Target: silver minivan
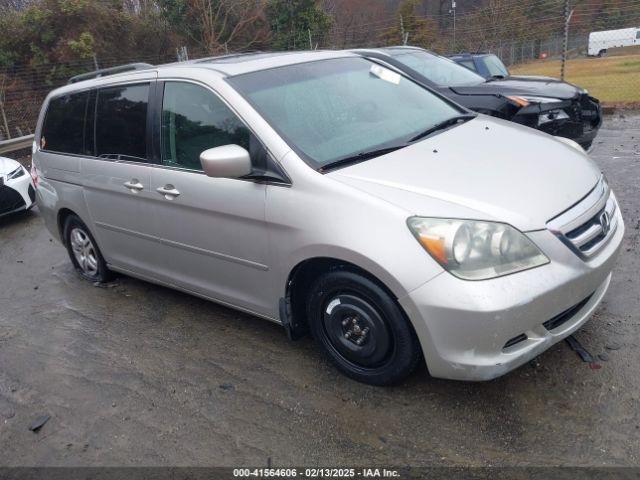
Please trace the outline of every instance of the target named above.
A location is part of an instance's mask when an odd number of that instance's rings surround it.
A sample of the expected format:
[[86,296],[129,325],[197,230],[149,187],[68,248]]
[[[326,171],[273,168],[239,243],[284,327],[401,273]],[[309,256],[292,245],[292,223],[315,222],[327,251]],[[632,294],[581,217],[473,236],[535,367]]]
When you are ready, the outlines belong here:
[[85,279],[102,282],[114,271],[174,288],[280,323],[292,339],[310,332],[326,355],[342,372],[360,381],[380,385],[398,382],[424,361],[431,376],[464,380],[486,380],[502,375],[536,356],[584,324],[605,295],[624,231],[620,208],[601,171],[576,143],[498,119],[472,113],[379,63],[345,52],[294,53],[237,55],[163,66],[135,65],[79,77],[51,93],[44,103],[36,131],[33,160],[39,184],[38,204],[48,228],[66,247],[73,265]]

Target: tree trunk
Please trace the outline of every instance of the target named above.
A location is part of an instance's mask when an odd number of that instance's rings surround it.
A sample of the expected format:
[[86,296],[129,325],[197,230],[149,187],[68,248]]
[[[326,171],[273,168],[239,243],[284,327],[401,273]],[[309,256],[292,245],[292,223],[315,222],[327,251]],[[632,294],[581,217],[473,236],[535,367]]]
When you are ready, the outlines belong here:
[[7,118],[5,112],[4,106],[4,102],[0,102],[0,112],[2,116],[3,123],[7,134],[7,138],[10,139],[12,138],[8,124]]

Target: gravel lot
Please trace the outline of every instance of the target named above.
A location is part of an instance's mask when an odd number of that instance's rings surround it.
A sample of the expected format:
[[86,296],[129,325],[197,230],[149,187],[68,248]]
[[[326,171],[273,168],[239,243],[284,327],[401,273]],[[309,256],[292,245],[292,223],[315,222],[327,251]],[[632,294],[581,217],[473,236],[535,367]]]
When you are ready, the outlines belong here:
[[[125,277],[104,288],[83,282],[74,272],[62,246],[52,241],[36,211],[0,221],[0,465],[140,465],[265,466],[270,458],[273,465],[638,465],[640,453],[640,355],[637,347],[640,339],[640,114],[607,117],[591,155],[603,168],[619,198],[628,230],[610,289],[602,306],[576,337],[597,359],[597,365],[585,363],[562,341],[531,363],[499,379],[484,383],[465,383],[431,379],[423,368],[402,385],[394,388],[367,387],[343,377],[322,359],[309,339],[290,343],[279,326],[161,287]],[[27,430],[32,421],[43,413],[52,417],[37,434]]]

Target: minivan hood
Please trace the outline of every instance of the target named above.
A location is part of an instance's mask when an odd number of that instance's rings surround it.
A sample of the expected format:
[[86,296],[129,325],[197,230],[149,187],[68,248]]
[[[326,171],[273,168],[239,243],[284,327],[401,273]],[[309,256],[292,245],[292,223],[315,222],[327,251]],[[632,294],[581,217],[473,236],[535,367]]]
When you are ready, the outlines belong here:
[[557,98],[564,100],[571,99],[584,92],[580,88],[558,79],[534,77],[508,77],[504,79],[496,79],[476,85],[451,87],[451,90],[460,95],[493,95],[497,94],[504,95],[525,95]]
[[406,210],[408,215],[480,219],[506,222],[523,231],[546,229],[546,222],[579,201],[595,186],[601,175],[597,166],[582,152],[546,134],[523,126],[486,116],[479,117],[410,146],[380,157],[328,173],[331,178],[383,199]]

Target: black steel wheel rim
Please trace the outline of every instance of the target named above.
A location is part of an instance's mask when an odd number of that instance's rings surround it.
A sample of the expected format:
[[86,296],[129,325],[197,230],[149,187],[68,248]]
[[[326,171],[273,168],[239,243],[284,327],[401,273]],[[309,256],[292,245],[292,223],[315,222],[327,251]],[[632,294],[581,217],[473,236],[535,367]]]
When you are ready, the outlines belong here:
[[388,359],[393,349],[393,341],[385,321],[376,308],[367,301],[357,296],[348,294],[343,294],[330,297],[326,303],[322,312],[323,328],[330,346],[335,352],[349,362],[361,367],[373,368],[382,364]]

